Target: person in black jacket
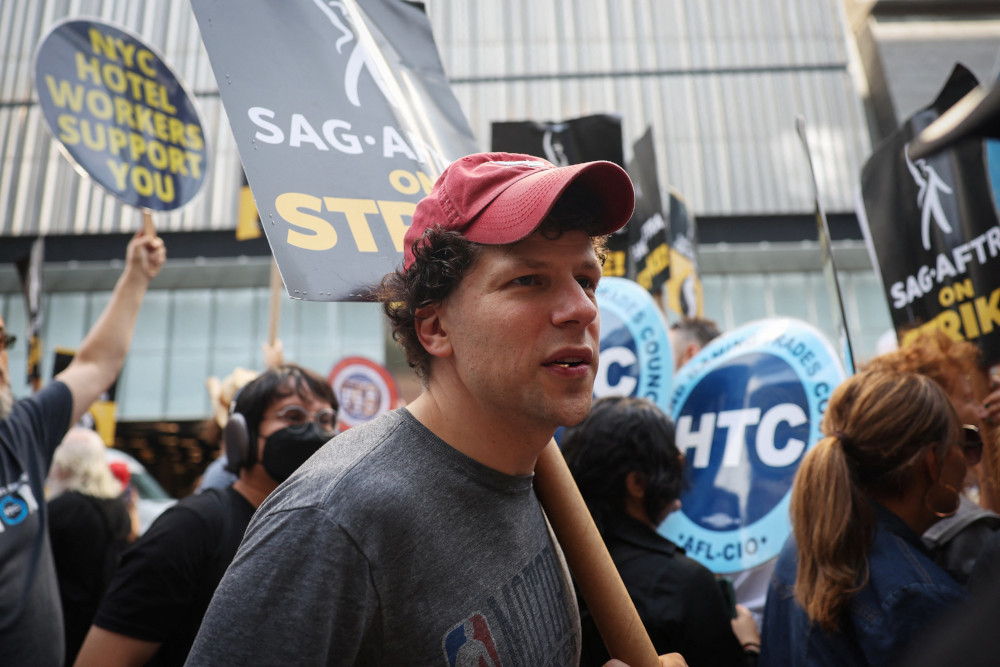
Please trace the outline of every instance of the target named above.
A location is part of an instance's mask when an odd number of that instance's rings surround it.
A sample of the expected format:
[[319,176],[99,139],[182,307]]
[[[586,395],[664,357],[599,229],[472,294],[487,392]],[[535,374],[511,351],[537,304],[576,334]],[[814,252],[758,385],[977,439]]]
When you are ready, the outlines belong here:
[[[733,619],[719,583],[707,568],[686,556],[682,548],[658,534],[656,527],[673,511],[680,507],[679,497],[683,487],[683,457],[675,445],[673,422],[649,399],[609,397],[596,400],[586,420],[565,432],[561,445],[568,464],[657,652],[680,652],[692,667],[754,664],[760,647],[759,635],[748,610],[737,604],[737,619]],[[602,665],[609,657],[591,616],[580,599],[583,642],[581,666]]]
[[335,435],[339,404],[329,383],[318,373],[294,364],[284,364],[265,372],[244,386],[233,400],[223,438],[231,471],[239,476],[230,486],[186,497],[160,515],[134,545],[123,553],[121,562],[95,614],[76,661],[76,667],[123,667],[127,665],[183,665],[215,590],[234,557],[253,513],[266,497]]
[[113,475],[105,455],[106,445],[95,431],[79,427],[70,429],[60,445],[55,450],[46,488],[49,514],[49,532],[61,600],[65,633],[65,665],[72,665],[95,614],[102,596],[116,569],[122,552],[128,544],[132,526],[121,483]]

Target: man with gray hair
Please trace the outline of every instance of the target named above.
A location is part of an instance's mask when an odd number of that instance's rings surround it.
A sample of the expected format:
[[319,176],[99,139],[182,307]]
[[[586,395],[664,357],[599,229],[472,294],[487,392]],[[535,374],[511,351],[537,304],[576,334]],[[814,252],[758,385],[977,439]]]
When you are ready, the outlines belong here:
[[720,331],[716,323],[712,319],[693,317],[685,317],[679,321],[672,324],[669,330],[669,334],[675,362],[675,372],[698,353],[709,342],[720,335]]
[[112,474],[105,452],[107,448],[99,435],[94,430],[74,426],[55,450],[46,488],[49,514],[49,531],[63,614],[66,648],[65,664],[72,664],[85,637],[102,596],[110,581],[132,532],[131,520],[123,493],[122,483]]

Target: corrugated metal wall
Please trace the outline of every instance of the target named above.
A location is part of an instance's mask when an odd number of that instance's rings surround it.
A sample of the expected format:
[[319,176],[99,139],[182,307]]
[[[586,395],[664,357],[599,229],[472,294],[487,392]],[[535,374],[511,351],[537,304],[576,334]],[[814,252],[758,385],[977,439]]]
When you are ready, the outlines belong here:
[[[446,71],[483,149],[489,148],[493,120],[558,120],[598,113],[621,114],[627,150],[650,124],[654,129],[662,188],[677,188],[695,215],[802,214],[812,211],[812,191],[804,155],[795,131],[795,117],[806,119],[824,205],[831,212],[852,210],[858,169],[870,150],[864,116],[852,78],[852,59],[838,0],[429,0],[427,7]],[[202,192],[180,212],[156,216],[162,231],[233,230],[241,171],[234,141],[188,0],[0,0],[0,237],[130,231],[140,227],[139,214],[76,174],[51,138],[32,90],[32,62],[37,44],[54,23],[66,17],[92,16],[126,25],[161,54],[193,94],[209,141],[212,164]],[[265,292],[260,284],[236,291],[206,284],[203,290],[154,289],[144,309],[125,376],[122,415],[125,419],[188,418],[208,409],[202,385],[206,374],[224,374],[235,364],[257,366]],[[833,337],[817,268],[776,269],[761,261],[758,273],[733,273],[723,260],[705,278],[708,312],[728,330],[756,317],[787,315],[810,319]],[[380,360],[380,319],[361,304],[292,304],[283,313],[282,337],[293,359],[323,371],[341,354],[363,354]],[[841,274],[862,357],[870,354],[888,319],[870,270],[856,266]],[[76,345],[108,294],[71,292],[49,300],[46,345]],[[20,293],[0,294],[0,310],[12,332],[24,326]],[[12,368],[23,368],[23,347],[11,357]],[[162,380],[148,392],[151,376]]]
[[628,148],[651,124],[657,146],[661,187],[672,186],[683,194],[695,215],[802,213],[813,208],[805,158],[795,130],[796,115],[805,118],[824,204],[832,211],[852,211],[858,169],[871,149],[862,105],[851,79],[848,43],[839,0],[587,0],[578,2],[522,0],[499,2],[429,2],[428,9],[446,71],[477,136],[485,147],[489,144],[491,122],[499,120],[558,120],[598,113],[620,113]]
[[[627,148],[651,125],[654,129],[662,184],[679,190],[695,215],[798,213],[811,211],[811,188],[794,123],[799,114],[806,120],[824,203],[830,211],[852,211],[856,174],[870,148],[860,101],[851,81],[849,52],[839,0],[512,0],[485,2],[431,0],[428,9],[445,68],[483,149],[488,148],[493,120],[558,120],[596,113],[621,114]],[[201,114],[213,164],[201,194],[180,212],[158,216],[158,227],[168,231],[233,228],[240,171],[233,139],[194,17],[187,0],[3,0],[0,11],[0,235],[122,232],[139,227],[139,214],[76,175],[45,127],[32,82],[32,61],[37,44],[54,23],[66,17],[92,16],[124,24],[157,49],[192,92]]]

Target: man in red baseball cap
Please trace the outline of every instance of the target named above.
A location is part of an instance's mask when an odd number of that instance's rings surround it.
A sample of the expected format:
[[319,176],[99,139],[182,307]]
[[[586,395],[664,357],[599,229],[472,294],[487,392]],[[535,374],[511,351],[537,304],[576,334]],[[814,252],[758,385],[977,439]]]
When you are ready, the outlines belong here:
[[382,281],[382,300],[396,337],[425,386],[421,395],[409,405],[339,436],[338,447],[323,449],[262,504],[207,613],[188,664],[471,664],[576,665],[580,659],[580,627],[573,586],[531,485],[535,462],[559,426],[580,423],[589,412],[598,360],[599,320],[595,294],[604,255],[603,237],[626,225],[634,206],[634,190],[624,170],[608,161],[558,167],[538,157],[484,152],[451,163],[417,207],[405,239],[404,265]]

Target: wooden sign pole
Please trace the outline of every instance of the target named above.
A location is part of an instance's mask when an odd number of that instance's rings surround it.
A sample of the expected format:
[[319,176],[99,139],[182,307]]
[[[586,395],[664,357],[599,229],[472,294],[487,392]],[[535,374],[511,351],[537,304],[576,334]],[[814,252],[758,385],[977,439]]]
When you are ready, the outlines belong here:
[[143,207],[142,211],[143,229],[144,233],[150,236],[155,237],[157,234],[151,211]]
[[276,261],[272,258],[272,262],[270,276],[270,294],[269,323],[268,344],[274,346],[278,336],[281,302],[281,294],[284,288],[283,282]]
[[535,490],[566,557],[568,565],[611,656],[624,662],[631,667],[659,667],[659,659],[599,532],[579,491],[560,450],[553,439],[540,455],[535,468]]

